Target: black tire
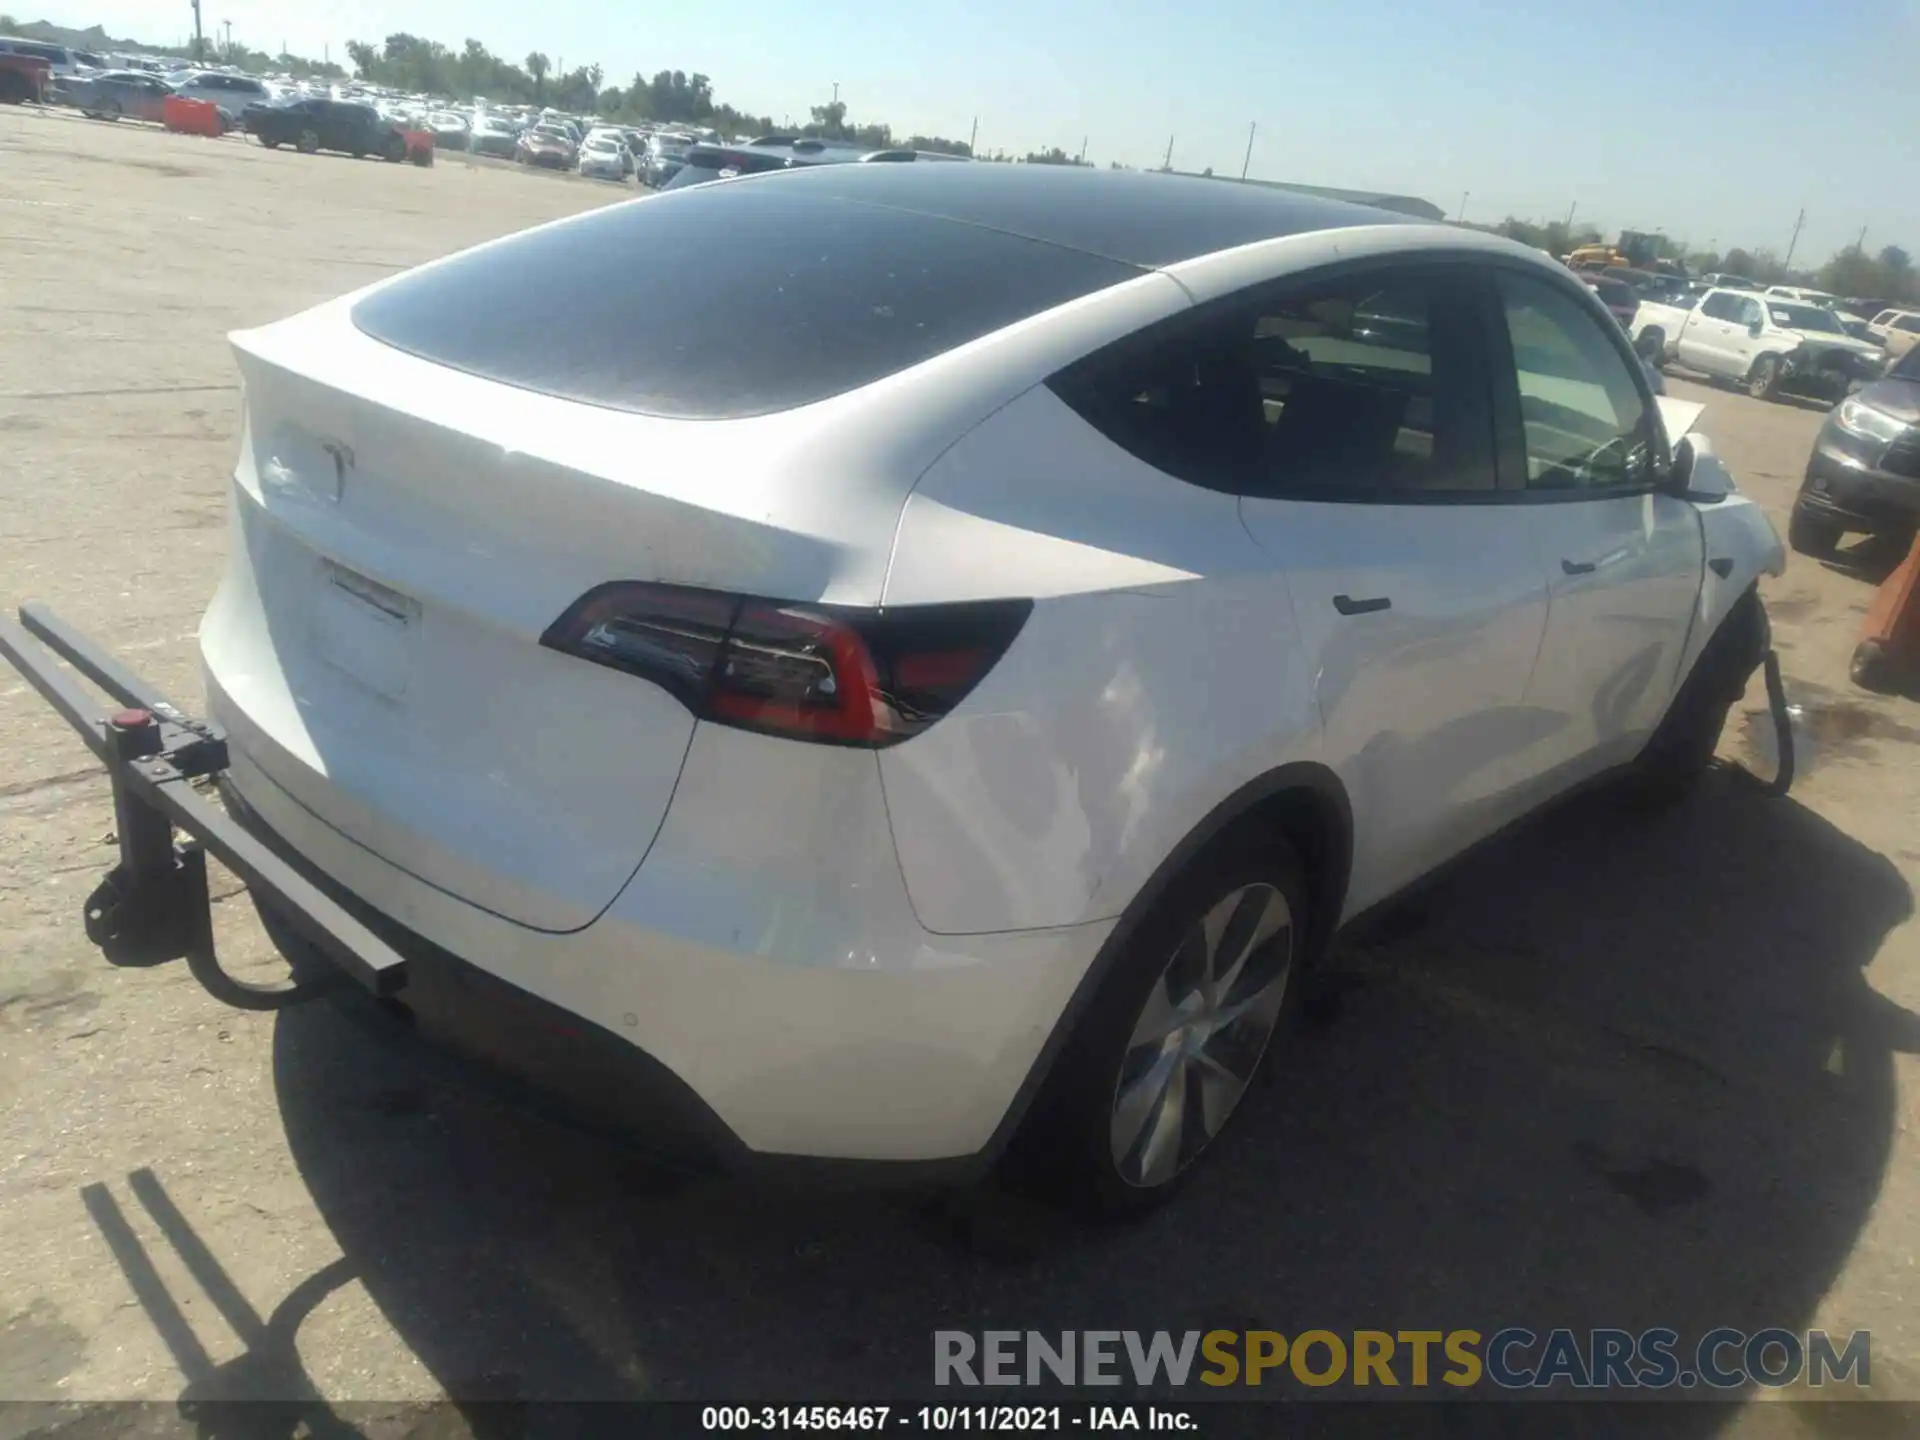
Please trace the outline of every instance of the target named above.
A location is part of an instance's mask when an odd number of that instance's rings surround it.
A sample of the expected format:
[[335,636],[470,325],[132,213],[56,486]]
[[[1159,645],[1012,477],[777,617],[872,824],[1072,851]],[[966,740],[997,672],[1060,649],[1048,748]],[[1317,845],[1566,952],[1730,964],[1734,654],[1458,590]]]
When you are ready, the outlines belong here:
[[0,70],[0,104],[21,104],[34,98],[32,88],[17,71]]
[[[1010,1156],[1014,1171],[1077,1210],[1103,1219],[1139,1215],[1166,1202],[1211,1152],[1258,1074],[1273,1035],[1284,1033],[1301,991],[1310,915],[1303,867],[1294,851],[1278,838],[1205,855],[1177,878],[1126,940],[1056,1062]],[[1276,900],[1284,905],[1285,924],[1246,951],[1217,1004],[1225,1010],[1246,1006],[1241,1018],[1213,1026],[1206,1019],[1209,964],[1201,921],[1217,908],[1234,902],[1220,931],[1220,953],[1274,921]],[[1147,1039],[1150,1007],[1164,1017],[1189,1016],[1163,1036]],[[1123,1112],[1123,1086],[1139,1095],[1137,1128]],[[1208,1114],[1207,1096],[1223,1102],[1216,1121]],[[1158,1162],[1163,1139],[1174,1149],[1172,1161]],[[1135,1138],[1120,1156],[1125,1129]]]
[[389,137],[382,150],[382,159],[388,163],[402,163],[407,157],[407,149],[406,142],[397,135]]
[[1709,768],[1731,707],[1740,699],[1752,674],[1764,658],[1765,619],[1757,592],[1750,589],[1736,602],[1702,652],[1658,728],[1634,764],[1625,788],[1629,800],[1642,808],[1665,808],[1686,798]]
[[1649,365],[1657,366],[1662,362],[1665,342],[1664,331],[1655,325],[1644,330],[1634,342],[1635,352]]
[[317,153],[319,146],[319,138],[316,132],[310,129],[300,131],[294,142],[295,147],[300,153],[307,154]]
[[1829,519],[1813,513],[1797,502],[1790,513],[1787,539],[1791,550],[1815,558],[1827,558],[1832,556],[1844,534],[1844,527]]
[[260,137],[260,143],[266,148],[270,150],[277,150],[283,142],[278,139],[268,137],[264,135]]
[[1745,381],[1746,392],[1754,398],[1771,400],[1777,397],[1780,372],[1780,362],[1776,356],[1763,356],[1756,360]]

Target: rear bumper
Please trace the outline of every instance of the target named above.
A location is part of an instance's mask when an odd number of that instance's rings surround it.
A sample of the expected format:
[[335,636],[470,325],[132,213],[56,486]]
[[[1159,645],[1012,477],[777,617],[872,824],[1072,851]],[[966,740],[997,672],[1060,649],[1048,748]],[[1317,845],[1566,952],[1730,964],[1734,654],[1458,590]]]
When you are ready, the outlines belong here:
[[1809,512],[1845,523],[1850,528],[1868,531],[1903,529],[1920,522],[1920,478],[1895,475],[1866,466],[1821,436],[1810,458],[1796,504]]
[[[707,1151],[742,1160],[842,1160],[963,1169],[994,1154],[1031,1087],[1042,1053],[1113,922],[983,936],[932,936],[913,918],[884,816],[872,755],[705,728],[689,753],[681,791],[641,869],[597,921],[567,934],[530,930],[429,885],[341,833],[279,786],[246,751],[248,728],[208,676],[214,716],[238,720],[227,783],[237,811],[348,906],[394,934],[410,955],[408,999],[468,1012],[476,996],[527,1003],[581,1040],[557,1051],[576,1070],[559,1085],[596,1110],[624,1108],[628,1091],[668,1097],[669,1132],[694,1135]],[[554,1025],[480,1024],[474,1044],[469,1015],[452,1039],[487,1053],[510,1039],[552,1059]],[[817,750],[816,767],[795,769],[791,752]],[[505,1055],[511,1069],[553,1068]],[[410,956],[428,957],[417,983]]]

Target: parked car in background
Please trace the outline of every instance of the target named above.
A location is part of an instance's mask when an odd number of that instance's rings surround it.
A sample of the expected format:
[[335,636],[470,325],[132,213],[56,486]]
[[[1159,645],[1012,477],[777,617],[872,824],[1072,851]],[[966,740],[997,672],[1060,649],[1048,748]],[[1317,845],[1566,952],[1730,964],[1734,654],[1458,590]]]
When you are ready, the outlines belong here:
[[0,51],[0,104],[46,103],[51,86],[51,67],[47,61],[37,56]]
[[276,97],[262,81],[246,76],[216,71],[189,71],[171,82],[176,94],[186,99],[204,101],[217,105],[229,126],[240,126],[250,105],[272,105]]
[[1603,274],[1586,273],[1582,277],[1584,283],[1597,294],[1604,306],[1624,330],[1631,330],[1641,300],[1634,287],[1622,280]]
[[359,156],[374,155],[396,164],[407,157],[406,139],[400,127],[383,117],[373,106],[363,103],[310,98],[274,106],[257,106],[246,113],[245,128],[270,150],[287,144],[307,154],[324,149]]
[[433,136],[434,146],[438,149],[456,149],[463,150],[468,148],[470,128],[468,120],[457,112],[441,110],[428,113],[425,127]]
[[632,171],[633,163],[620,138],[609,132],[596,132],[588,137],[579,153],[579,172],[583,177],[623,182]]
[[508,120],[491,116],[477,118],[470,133],[468,147],[472,153],[510,159],[514,158],[520,128]]
[[162,121],[165,100],[174,94],[173,88],[157,76],[140,71],[125,70],[103,72],[71,81],[69,88],[69,103],[90,117],[112,120],[127,118],[155,122]]
[[623,131],[617,127],[601,126],[590,131],[583,145],[583,164],[584,162],[584,147],[593,145],[597,140],[609,143],[617,149],[621,157],[623,165],[623,176],[634,174],[636,167],[634,157],[629,148]]
[[557,125],[542,123],[523,133],[516,143],[515,157],[518,162],[543,168],[572,169],[576,163],[577,148],[569,131]]
[[1867,327],[1870,337],[1879,342],[1890,356],[1898,358],[1908,353],[1920,340],[1920,310],[1895,307],[1882,310],[1869,321]]
[[1845,399],[1830,413],[1818,436],[1789,520],[1789,542],[1795,550],[1814,556],[1830,555],[1847,532],[1892,536],[1901,551],[1909,547],[1920,519],[1920,347],[1909,348],[1886,374]]
[[1726,272],[1710,272],[1699,277],[1699,282],[1705,289],[1722,288],[1750,291],[1759,291],[1762,287],[1748,277]]
[[967,162],[965,158],[941,153],[898,149],[878,151],[805,137],[764,136],[744,145],[695,144],[686,150],[681,167],[663,188],[675,189],[744,174],[839,163]]
[[68,89],[73,82],[89,73],[89,68],[79,61],[69,47],[22,37],[0,37],[0,52],[35,58],[45,62],[48,68],[48,78],[43,90],[43,97],[47,103],[68,104]]
[[1823,307],[1747,291],[1713,288],[1691,307],[1643,301],[1631,330],[1635,350],[1656,363],[1672,360],[1715,377],[1740,383],[1756,398],[1773,398],[1786,391],[1835,400],[1880,374],[1884,358],[1878,346],[1846,336],[1832,312]]
[[688,149],[693,143],[692,137],[684,133],[660,131],[649,137],[643,163],[642,179],[647,186],[657,189],[664,188],[679,174],[685,162]]
[[1766,287],[1764,294],[1779,296],[1804,303],[1820,305],[1832,309],[1838,304],[1837,297],[1827,292],[1811,288],[1787,285],[1774,285]]

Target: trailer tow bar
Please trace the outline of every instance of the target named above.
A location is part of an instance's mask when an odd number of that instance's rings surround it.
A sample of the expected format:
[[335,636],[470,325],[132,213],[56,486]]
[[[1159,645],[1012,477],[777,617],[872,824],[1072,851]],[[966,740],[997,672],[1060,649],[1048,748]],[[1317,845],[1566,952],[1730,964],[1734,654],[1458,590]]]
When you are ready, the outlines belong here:
[[[193,781],[216,776],[229,765],[225,736],[216,726],[189,718],[110,655],[40,605],[24,605],[16,622],[0,616],[0,652],[105,763],[112,791],[119,862],[89,895],[82,914],[86,934],[114,965],[147,966],[183,957],[197,981],[218,999],[242,1009],[275,1010],[314,999],[331,989],[342,972],[377,996],[392,995],[406,983],[406,959],[290,866],[216,803],[196,790]],[[338,969],[277,987],[241,980],[222,968],[215,950],[206,867],[211,853],[258,893],[269,896],[280,914]],[[52,657],[59,656],[116,702],[108,708],[75,681]],[[176,845],[175,829],[193,838]]]

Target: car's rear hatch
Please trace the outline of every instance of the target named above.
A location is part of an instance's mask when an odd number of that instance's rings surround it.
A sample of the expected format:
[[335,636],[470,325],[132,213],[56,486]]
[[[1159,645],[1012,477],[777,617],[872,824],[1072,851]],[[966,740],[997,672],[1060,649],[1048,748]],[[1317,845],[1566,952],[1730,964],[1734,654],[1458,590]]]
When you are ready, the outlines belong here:
[[[228,575],[203,626],[202,643],[215,710],[249,760],[320,819],[428,883],[528,926],[561,931],[589,923],[634,872],[666,812],[695,721],[665,689],[542,647],[541,634],[584,592],[611,579],[665,580],[749,593],[876,599],[898,505],[842,509],[832,534],[806,533],[767,503],[745,444],[706,427],[591,411],[570,428],[565,412],[588,409],[429,366],[361,337],[335,336],[337,367],[311,324],[300,354],[286,355],[272,332],[237,338],[248,408]],[[694,464],[685,431],[703,429],[704,464],[738,477],[703,504],[683,482]]]

